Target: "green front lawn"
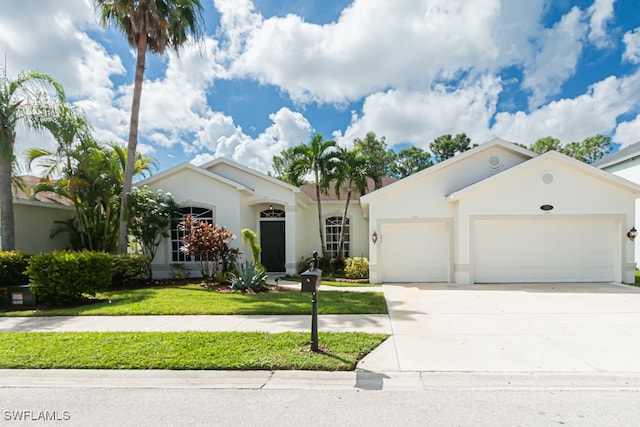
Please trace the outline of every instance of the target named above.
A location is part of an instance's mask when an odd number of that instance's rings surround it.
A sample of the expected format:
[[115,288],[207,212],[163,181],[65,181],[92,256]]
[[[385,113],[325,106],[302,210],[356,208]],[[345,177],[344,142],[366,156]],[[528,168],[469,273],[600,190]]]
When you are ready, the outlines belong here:
[[28,332],[22,333],[6,332],[0,334],[0,368],[67,369],[110,369],[237,370],[353,370],[359,360],[385,340],[386,335],[359,333],[319,333],[319,345],[322,353],[310,352],[309,333],[287,333],[189,332],[164,333],[148,332],[103,333],[98,332],[44,333]]
[[635,283],[636,285],[640,285],[640,270],[635,270]]
[[[311,294],[297,291],[284,291],[252,294],[232,293],[222,293],[208,290],[196,285],[181,286],[159,287],[104,292],[97,295],[98,302],[90,301],[83,305],[73,307],[44,309],[25,311],[10,311],[0,312],[0,316],[57,316],[90,315],[216,315],[284,315],[311,314]],[[318,314],[387,314],[387,308],[382,292],[344,292],[327,291],[318,293]]]

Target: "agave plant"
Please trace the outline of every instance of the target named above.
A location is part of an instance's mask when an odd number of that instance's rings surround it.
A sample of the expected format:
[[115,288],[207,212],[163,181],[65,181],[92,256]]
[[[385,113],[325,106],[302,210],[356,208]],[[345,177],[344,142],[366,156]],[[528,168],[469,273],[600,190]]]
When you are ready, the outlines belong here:
[[236,266],[238,272],[230,275],[231,290],[245,292],[249,290],[256,292],[267,290],[266,281],[267,275],[265,270],[254,262],[247,259],[243,264],[238,263]]

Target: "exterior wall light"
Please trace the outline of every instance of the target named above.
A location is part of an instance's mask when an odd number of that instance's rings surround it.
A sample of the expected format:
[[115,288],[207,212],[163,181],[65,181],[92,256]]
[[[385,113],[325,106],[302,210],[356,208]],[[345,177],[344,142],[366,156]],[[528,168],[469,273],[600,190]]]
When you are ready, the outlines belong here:
[[378,236],[375,230],[374,230],[371,236],[371,239],[374,245],[375,245],[378,239]]
[[638,232],[635,228],[635,226],[627,232],[627,237],[632,241],[634,241],[637,236]]
[[268,210],[269,209],[271,211],[274,209],[272,204],[269,204]]

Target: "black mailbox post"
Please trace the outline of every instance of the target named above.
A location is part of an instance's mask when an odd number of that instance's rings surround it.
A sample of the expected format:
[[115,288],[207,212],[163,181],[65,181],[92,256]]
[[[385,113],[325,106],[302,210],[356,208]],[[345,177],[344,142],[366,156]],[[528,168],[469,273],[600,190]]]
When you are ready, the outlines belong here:
[[312,293],[312,314],[311,337],[311,350],[316,352],[319,351],[318,340],[317,299],[317,290],[321,283],[322,272],[318,267],[318,255],[317,251],[313,251],[313,260],[310,266],[310,268],[301,274],[301,292],[308,292]]

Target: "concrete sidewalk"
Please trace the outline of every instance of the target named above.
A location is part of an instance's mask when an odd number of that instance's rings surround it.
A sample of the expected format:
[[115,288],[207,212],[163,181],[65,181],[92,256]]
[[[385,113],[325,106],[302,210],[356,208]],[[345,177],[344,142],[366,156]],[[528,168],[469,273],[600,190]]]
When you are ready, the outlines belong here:
[[[309,332],[311,327],[311,315],[164,315],[138,316],[64,316],[42,317],[10,317],[0,318],[0,332],[51,332],[126,331],[167,332],[190,331],[245,331],[284,332],[288,331]],[[318,315],[318,328],[320,332],[331,331],[341,332],[352,331],[391,334],[390,316],[382,314],[373,315]]]

